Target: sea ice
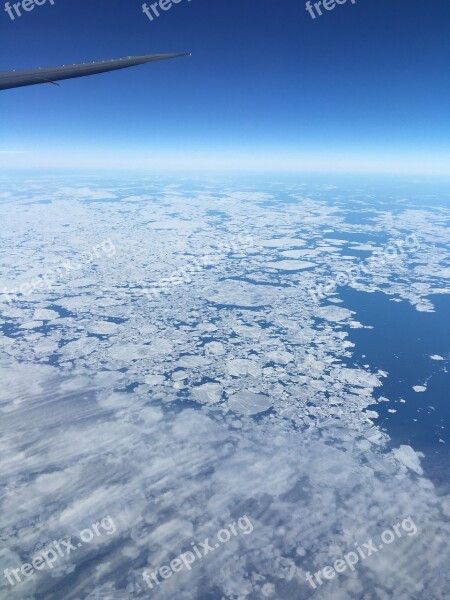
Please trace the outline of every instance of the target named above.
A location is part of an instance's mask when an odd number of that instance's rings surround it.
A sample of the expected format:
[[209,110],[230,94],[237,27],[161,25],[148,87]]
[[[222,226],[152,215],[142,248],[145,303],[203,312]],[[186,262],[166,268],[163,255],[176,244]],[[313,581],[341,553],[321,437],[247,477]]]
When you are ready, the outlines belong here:
[[232,411],[238,412],[244,415],[254,415],[265,411],[272,407],[272,401],[268,396],[248,391],[239,391],[229,397],[228,406]]

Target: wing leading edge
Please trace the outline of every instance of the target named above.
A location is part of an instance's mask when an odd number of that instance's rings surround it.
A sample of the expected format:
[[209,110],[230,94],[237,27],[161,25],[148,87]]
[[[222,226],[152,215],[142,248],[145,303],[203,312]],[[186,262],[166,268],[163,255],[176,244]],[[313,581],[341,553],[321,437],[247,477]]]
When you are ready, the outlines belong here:
[[190,56],[190,53],[173,53],[171,54],[163,54],[128,57],[110,60],[90,63],[83,63],[72,65],[67,65],[56,67],[50,67],[27,70],[7,72],[0,73],[0,90],[45,83],[54,83],[61,80],[83,77],[107,72],[131,67],[151,62],[170,59],[185,56]]

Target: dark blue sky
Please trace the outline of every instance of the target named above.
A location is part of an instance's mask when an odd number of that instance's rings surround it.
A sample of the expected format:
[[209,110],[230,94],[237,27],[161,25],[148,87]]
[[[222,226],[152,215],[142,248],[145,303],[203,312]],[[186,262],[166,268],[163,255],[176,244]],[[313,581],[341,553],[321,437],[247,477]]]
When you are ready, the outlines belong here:
[[312,21],[302,0],[183,0],[152,22],[143,14],[141,0],[54,0],[12,21],[4,11],[4,0],[0,0],[0,70],[27,68],[148,53],[192,51],[192,57],[69,82],[0,92],[0,166],[164,166],[187,167],[194,166],[344,170],[370,170],[450,172],[450,0],[359,0],[342,5]]

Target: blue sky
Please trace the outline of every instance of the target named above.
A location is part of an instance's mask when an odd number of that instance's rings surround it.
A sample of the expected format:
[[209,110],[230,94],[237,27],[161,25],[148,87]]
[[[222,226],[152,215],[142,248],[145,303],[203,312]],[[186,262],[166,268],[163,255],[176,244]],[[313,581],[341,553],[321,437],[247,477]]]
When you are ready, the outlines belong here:
[[351,0],[313,20],[305,9],[305,0],[182,0],[152,22],[142,13],[142,0],[53,0],[12,21],[0,1],[0,70],[28,68],[148,53],[192,51],[191,57],[90,78],[0,92],[0,167],[40,167],[233,168],[274,170],[377,171],[450,174],[450,2],[444,0]]

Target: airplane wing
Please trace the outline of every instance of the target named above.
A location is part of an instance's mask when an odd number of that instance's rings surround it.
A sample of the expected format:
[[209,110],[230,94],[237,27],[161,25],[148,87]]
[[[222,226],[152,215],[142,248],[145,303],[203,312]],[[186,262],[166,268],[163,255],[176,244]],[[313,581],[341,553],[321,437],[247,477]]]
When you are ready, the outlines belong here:
[[39,68],[30,70],[3,72],[0,73],[0,90],[45,83],[54,83],[61,80],[76,78],[102,73],[134,66],[156,61],[169,59],[184,56],[190,56],[190,53],[174,53],[168,54],[147,55],[121,58],[111,60],[54,67]]

